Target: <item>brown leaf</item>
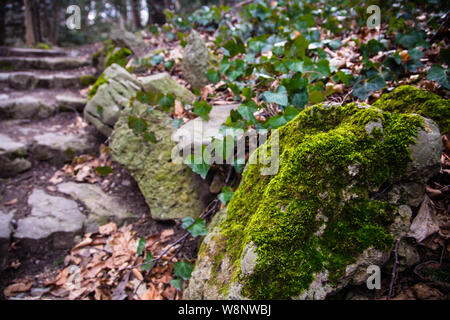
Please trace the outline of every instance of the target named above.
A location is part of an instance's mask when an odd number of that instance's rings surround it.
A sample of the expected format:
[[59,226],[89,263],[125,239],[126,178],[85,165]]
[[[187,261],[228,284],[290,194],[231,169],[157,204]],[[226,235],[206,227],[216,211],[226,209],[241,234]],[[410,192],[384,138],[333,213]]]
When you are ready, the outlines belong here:
[[425,198],[421,206],[417,215],[414,219],[411,225],[410,229],[409,236],[414,237],[418,242],[422,242],[424,240],[429,236],[439,231],[439,226],[436,217],[435,209],[433,204],[429,197],[425,194]]
[[161,241],[166,241],[166,240],[174,235],[174,230],[172,229],[167,229],[163,231],[160,236],[161,237]]
[[150,289],[140,297],[140,300],[162,300],[162,298],[160,294],[157,291],[153,284],[149,283]]
[[13,296],[18,293],[27,291],[31,288],[32,284],[32,282],[27,282],[29,283],[17,283],[9,285],[8,287],[4,289],[3,293],[6,297]]
[[10,201],[4,204],[6,206],[10,206],[15,204],[19,201],[17,200],[19,199],[15,198]]
[[113,222],[109,223],[109,224],[99,227],[99,233],[102,235],[110,235],[115,232],[117,231],[117,225]]

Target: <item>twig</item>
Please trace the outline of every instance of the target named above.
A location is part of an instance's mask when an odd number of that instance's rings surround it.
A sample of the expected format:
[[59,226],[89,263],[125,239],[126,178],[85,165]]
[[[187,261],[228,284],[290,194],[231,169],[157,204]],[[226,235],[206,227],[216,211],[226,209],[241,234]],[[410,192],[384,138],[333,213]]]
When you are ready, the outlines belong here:
[[394,251],[395,255],[395,260],[393,268],[392,276],[389,289],[389,293],[387,299],[388,300],[390,300],[392,295],[393,288],[397,274],[397,266],[399,262],[398,257],[398,249],[400,242],[402,238],[399,238],[396,243]]
[[353,93],[353,89],[351,89],[344,97],[344,98],[341,103],[340,105],[343,105],[344,103],[347,99],[349,95]]

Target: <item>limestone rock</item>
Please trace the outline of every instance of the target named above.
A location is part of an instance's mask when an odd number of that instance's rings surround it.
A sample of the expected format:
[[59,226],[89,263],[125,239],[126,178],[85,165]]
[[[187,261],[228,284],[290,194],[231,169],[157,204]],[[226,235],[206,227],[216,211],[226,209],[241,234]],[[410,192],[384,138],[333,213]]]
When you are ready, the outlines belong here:
[[160,73],[155,75],[144,77],[139,78],[140,83],[141,82],[144,92],[150,92],[156,95],[161,94],[165,95],[168,94],[173,94],[180,99],[183,103],[188,104],[192,104],[195,100],[195,95],[187,89],[177,83],[169,74],[165,73]]
[[[412,211],[408,205],[408,197],[400,190],[398,201],[394,204],[383,197],[382,186],[387,182],[394,185],[410,182],[422,183],[426,175],[432,175],[439,159],[440,143],[435,137],[437,126],[429,124],[430,129],[413,136],[424,122],[420,116],[410,114],[390,113],[365,105],[352,103],[344,106],[329,104],[317,105],[304,110],[292,121],[272,133],[268,142],[251,155],[240,185],[226,209],[220,213],[200,248],[195,268],[183,298],[188,299],[323,299],[350,284],[362,284],[368,278],[367,267],[371,265],[382,266],[388,259],[396,239],[408,233]],[[411,171],[410,151],[414,160],[414,143],[418,149],[428,147],[430,159]],[[269,175],[263,171],[272,161],[278,164],[278,170]],[[367,124],[380,122],[377,129],[366,130]],[[420,169],[424,175],[411,174]]]
[[73,234],[81,231],[86,217],[81,213],[77,203],[75,201],[66,199],[62,197],[58,197],[49,195],[43,191],[38,189],[34,189],[28,199],[28,204],[31,208],[31,214],[23,219],[18,220],[17,230],[14,234],[14,238],[19,238],[32,239],[36,240],[46,238],[55,233],[66,233]]
[[129,100],[133,97],[135,97],[137,92],[141,90],[141,85],[134,76],[130,74],[123,68],[116,64],[113,64],[105,70],[102,76],[105,81],[105,83],[99,86],[95,95],[87,104],[84,110],[85,119],[96,127],[100,132],[106,136],[110,135],[115,124],[119,116],[120,110],[129,104]]
[[87,135],[79,134],[52,132],[48,132],[34,136],[34,143],[32,150],[33,155],[40,161],[50,161],[55,164],[60,164],[71,161],[75,156],[89,153],[94,151],[93,145],[88,142]]
[[201,88],[209,83],[209,82],[206,76],[206,73],[210,67],[210,59],[209,52],[204,41],[197,32],[193,30],[187,39],[187,44],[184,50],[183,60],[182,62],[183,74],[185,78],[192,87],[197,88]]
[[126,222],[135,220],[138,218],[130,213],[127,208],[120,204],[118,199],[107,194],[97,185],[82,183],[68,182],[57,185],[57,190],[60,192],[68,195],[84,204],[90,213],[86,221],[86,232],[94,232],[101,226],[113,221],[119,226],[123,225]]
[[24,144],[13,140],[8,136],[0,134],[0,177],[3,178],[10,177],[27,170],[31,168],[31,163],[25,158],[27,153],[27,146]]
[[191,150],[191,146],[201,151],[202,146],[210,146],[213,137],[217,139],[223,139],[220,129],[224,122],[226,121],[230,114],[231,110],[236,110],[239,106],[235,104],[233,105],[220,105],[214,106],[209,114],[209,120],[207,121],[199,117],[193,120],[191,120],[179,128],[172,136],[172,141],[177,142],[177,147],[180,151],[185,150]]
[[58,105],[60,111],[72,111],[74,110],[79,111],[83,111],[85,106],[86,106],[87,101],[88,100],[82,97],[70,95],[59,95],[57,96],[56,97],[56,101]]
[[22,96],[24,97],[0,100],[0,118],[7,118],[24,119],[39,118],[37,119],[47,118],[55,113],[56,109],[56,106],[41,99],[31,96]]
[[7,214],[0,210],[0,267],[1,267],[6,256],[8,252],[9,242],[10,242],[11,230],[10,222],[13,217],[12,213]]
[[129,49],[136,55],[140,57],[144,55],[148,49],[147,44],[138,36],[121,28],[114,28],[111,32],[110,37],[116,46],[120,47],[124,47]]
[[0,57],[0,66],[13,66],[14,70],[27,70],[31,69],[48,70],[57,70],[74,69],[88,65],[90,61],[84,59],[72,57]]
[[122,112],[119,120],[115,126],[110,145],[113,159],[125,167],[135,179],[151,211],[152,217],[159,220],[178,219],[186,217],[198,217],[205,205],[202,192],[208,188],[201,179],[193,174],[189,167],[183,164],[177,164],[171,161],[171,152],[175,145],[170,139],[173,131],[171,118],[165,113],[155,108],[147,115],[143,114],[149,125],[149,130],[155,133],[157,140],[156,144],[144,140],[143,135],[138,135],[128,127],[129,108]]

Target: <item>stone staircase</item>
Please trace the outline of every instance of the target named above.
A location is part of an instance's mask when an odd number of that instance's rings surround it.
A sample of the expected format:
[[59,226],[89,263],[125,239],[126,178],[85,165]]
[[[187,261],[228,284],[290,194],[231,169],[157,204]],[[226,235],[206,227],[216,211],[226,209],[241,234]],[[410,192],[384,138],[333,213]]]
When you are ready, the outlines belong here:
[[[12,242],[20,240],[23,250],[32,250],[45,247],[47,251],[53,248],[69,248],[73,243],[74,236],[108,221],[114,221],[119,224],[133,217],[127,207],[119,204],[116,198],[102,191],[100,187],[82,183],[74,183],[69,191],[49,182],[51,176],[65,164],[71,162],[74,157],[84,154],[93,154],[98,151],[99,139],[95,130],[84,121],[82,115],[87,99],[79,93],[95,79],[95,70],[92,66],[88,55],[83,56],[75,50],[51,50],[8,48],[1,47],[0,52],[0,270]],[[16,198],[14,205],[8,204],[11,198]],[[35,180],[27,181],[31,177]]]
[[[95,69],[91,66],[88,57],[77,56],[77,51],[6,48],[2,47],[0,51],[0,101],[0,157],[3,163],[0,167],[0,178],[12,177],[26,168],[31,168],[32,159],[46,159],[51,157],[53,162],[60,163],[69,160],[66,154],[77,155],[91,150],[88,140],[83,130],[74,130],[76,118],[75,114],[66,126],[61,128],[55,125],[48,124],[60,122],[47,119],[54,117],[58,117],[58,113],[64,111],[82,111],[87,101],[78,92],[92,81],[81,81],[85,79],[94,79]],[[28,161],[31,165],[15,167],[13,164],[19,160],[22,164]],[[44,149],[48,151],[48,156],[43,156],[40,152]],[[67,117],[64,117],[67,124]]]

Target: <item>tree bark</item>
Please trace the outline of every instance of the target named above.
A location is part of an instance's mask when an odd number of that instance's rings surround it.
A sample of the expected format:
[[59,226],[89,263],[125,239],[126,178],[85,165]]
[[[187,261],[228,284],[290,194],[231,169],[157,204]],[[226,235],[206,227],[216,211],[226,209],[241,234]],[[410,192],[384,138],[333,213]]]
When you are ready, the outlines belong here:
[[136,30],[140,29],[142,26],[141,22],[140,9],[139,1],[137,0],[131,0],[132,11],[134,24]]
[[41,0],[42,7],[43,11],[43,23],[45,27],[45,36],[46,40],[53,44],[53,45],[56,44],[52,42],[52,30],[51,25],[49,12],[46,0]]
[[40,17],[40,13],[39,2],[36,0],[32,0],[31,3],[32,3],[31,7],[32,11],[32,14],[33,18],[32,17],[33,22],[33,26],[35,34],[35,41],[37,42],[41,42],[42,38],[41,29]]
[[31,0],[24,0],[25,16],[25,24],[26,34],[25,36],[27,45],[34,45],[36,41],[35,36],[34,26],[33,19],[31,4]]
[[4,45],[5,43],[5,9],[6,11],[5,1],[0,1],[0,45]]

